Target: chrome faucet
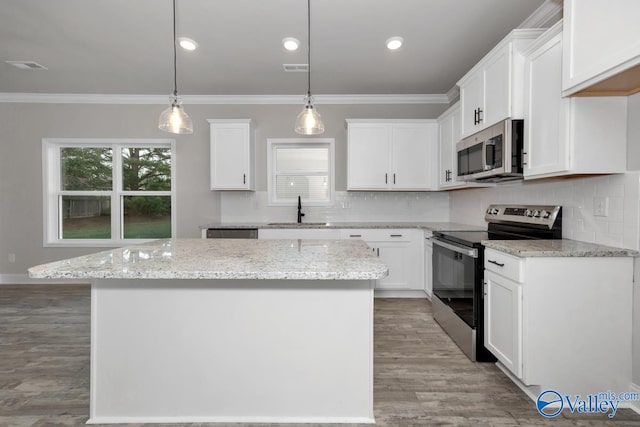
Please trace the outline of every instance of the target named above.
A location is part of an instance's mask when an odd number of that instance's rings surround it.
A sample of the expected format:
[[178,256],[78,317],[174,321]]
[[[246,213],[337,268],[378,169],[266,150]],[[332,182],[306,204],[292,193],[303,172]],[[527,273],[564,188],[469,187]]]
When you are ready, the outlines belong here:
[[306,215],[305,214],[301,212],[302,205],[301,204],[301,198],[302,197],[298,196],[298,206],[297,219],[297,223],[302,223],[302,217]]

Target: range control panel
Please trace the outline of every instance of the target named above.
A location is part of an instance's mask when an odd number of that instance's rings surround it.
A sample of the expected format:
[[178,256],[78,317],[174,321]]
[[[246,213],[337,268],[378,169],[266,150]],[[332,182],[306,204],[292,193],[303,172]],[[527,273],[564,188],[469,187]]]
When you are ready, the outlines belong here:
[[561,211],[561,206],[543,205],[489,205],[486,211],[485,218],[486,222],[509,222],[548,225],[550,229]]

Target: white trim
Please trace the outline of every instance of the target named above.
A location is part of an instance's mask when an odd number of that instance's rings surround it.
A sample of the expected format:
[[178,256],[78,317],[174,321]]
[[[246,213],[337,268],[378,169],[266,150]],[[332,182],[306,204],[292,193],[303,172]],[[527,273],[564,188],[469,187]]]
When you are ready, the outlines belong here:
[[549,26],[548,24],[555,19],[562,18],[562,13],[563,9],[562,4],[552,0],[547,0],[540,6],[517,27],[520,28],[544,28]]
[[125,424],[132,423],[136,424],[141,423],[222,423],[248,423],[246,424],[260,423],[275,424],[280,423],[321,424],[325,423],[332,424],[346,423],[355,424],[375,424],[375,418],[357,417],[257,417],[239,417],[228,416],[222,417],[217,416],[211,417],[196,416],[156,417],[99,417],[92,416],[85,424]]
[[375,298],[414,298],[429,299],[425,291],[423,290],[395,290],[375,289],[374,294]]
[[[0,92],[0,103],[89,104],[121,104],[144,105],[163,105],[168,103],[169,97],[165,95],[137,95],[115,94],[74,94],[52,93],[14,93]],[[449,104],[449,98],[447,94],[371,94],[332,95],[314,95],[314,104]],[[181,95],[184,105],[249,105],[253,104],[262,105],[277,104],[284,105],[303,105],[304,95]]]
[[50,285],[73,284],[90,284],[86,279],[47,279],[31,278],[26,274],[0,274],[0,285],[26,285],[45,284]]
[[447,94],[446,95],[449,101],[449,103],[457,102],[460,98],[460,90],[459,86],[455,85],[447,92]]

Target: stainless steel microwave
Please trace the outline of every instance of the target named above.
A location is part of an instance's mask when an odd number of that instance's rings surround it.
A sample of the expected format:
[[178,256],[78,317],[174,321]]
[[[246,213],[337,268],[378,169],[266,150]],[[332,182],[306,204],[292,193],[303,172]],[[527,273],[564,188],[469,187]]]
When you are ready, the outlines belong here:
[[496,182],[519,179],[523,177],[522,153],[523,149],[523,120],[508,119],[464,139],[456,145],[459,180],[489,182]]

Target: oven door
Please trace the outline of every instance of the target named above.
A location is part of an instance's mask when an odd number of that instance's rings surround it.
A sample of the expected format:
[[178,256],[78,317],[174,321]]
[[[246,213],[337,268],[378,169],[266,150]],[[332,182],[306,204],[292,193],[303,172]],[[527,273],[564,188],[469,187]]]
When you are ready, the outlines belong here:
[[449,307],[470,327],[475,328],[477,324],[479,314],[476,309],[479,296],[476,291],[478,287],[478,280],[481,280],[478,271],[479,262],[477,249],[469,247],[462,246],[438,239],[433,239],[433,294]]

